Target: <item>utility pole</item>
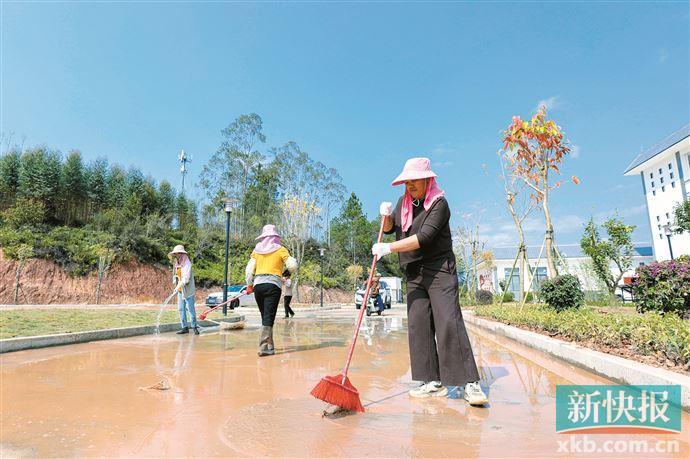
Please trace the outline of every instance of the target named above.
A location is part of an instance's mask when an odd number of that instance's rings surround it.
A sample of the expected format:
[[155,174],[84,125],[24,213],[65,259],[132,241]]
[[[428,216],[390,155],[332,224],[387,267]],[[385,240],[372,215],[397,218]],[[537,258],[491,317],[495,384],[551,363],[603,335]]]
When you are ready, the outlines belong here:
[[320,275],[321,279],[320,280],[320,307],[323,307],[323,263],[325,251],[327,249],[323,248],[319,248],[320,256]]
[[192,162],[192,158],[185,153],[183,148],[178,156],[178,160],[181,164],[180,171],[182,178],[181,193],[184,194],[185,184],[185,177],[188,172],[187,164]]

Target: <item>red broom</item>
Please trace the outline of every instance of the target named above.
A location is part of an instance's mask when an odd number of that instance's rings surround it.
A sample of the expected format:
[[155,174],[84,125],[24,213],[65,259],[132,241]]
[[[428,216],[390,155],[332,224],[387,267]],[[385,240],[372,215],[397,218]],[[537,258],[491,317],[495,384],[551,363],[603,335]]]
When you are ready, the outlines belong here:
[[[362,301],[362,305],[360,309],[344,368],[340,374],[333,376],[325,376],[312,390],[310,395],[332,405],[338,406],[346,410],[353,411],[364,412],[357,389],[353,386],[347,376],[348,371],[352,358],[359,331],[369,296],[378,257],[374,256],[372,263],[365,293]],[[385,218],[382,216],[377,242],[381,242]]]

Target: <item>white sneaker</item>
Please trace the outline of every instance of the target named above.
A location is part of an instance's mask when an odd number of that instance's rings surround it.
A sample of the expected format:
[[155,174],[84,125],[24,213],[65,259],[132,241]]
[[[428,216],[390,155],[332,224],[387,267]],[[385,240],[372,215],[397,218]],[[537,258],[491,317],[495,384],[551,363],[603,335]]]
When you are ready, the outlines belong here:
[[472,406],[480,406],[484,405],[488,403],[488,399],[486,395],[481,388],[478,382],[466,383],[464,393],[464,397],[467,402]]
[[416,388],[409,391],[409,395],[415,398],[438,397],[443,397],[447,396],[448,392],[447,388],[438,381],[431,381]]

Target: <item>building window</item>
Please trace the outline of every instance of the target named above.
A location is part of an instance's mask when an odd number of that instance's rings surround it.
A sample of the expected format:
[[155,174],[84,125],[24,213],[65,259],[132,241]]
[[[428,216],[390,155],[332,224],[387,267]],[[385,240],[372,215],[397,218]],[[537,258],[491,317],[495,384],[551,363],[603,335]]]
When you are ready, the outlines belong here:
[[670,217],[669,213],[668,212],[666,213],[665,214],[666,219],[669,219]]
[[520,285],[519,281],[520,277],[519,268],[516,267],[513,273],[512,278],[510,278],[511,270],[510,268],[504,268],[504,278],[507,282],[506,290],[512,292],[515,297],[519,297],[519,287]]
[[661,175],[663,174],[662,168],[660,168],[658,169],[659,175]]
[[653,180],[651,183],[651,187],[654,188],[655,187],[655,183]]
[[670,172],[670,179],[673,179],[674,177],[674,173],[672,172]]
[[662,183],[663,185],[664,181],[664,177],[660,177],[660,183]]
[[650,172],[650,179],[653,179],[653,172]]
[[668,169],[671,170],[672,170],[672,163],[668,163]]
[[665,186],[662,186],[661,188],[662,192],[665,192]]
[[660,216],[657,215],[656,218],[656,219],[659,223],[660,219]]
[[656,193],[656,190],[653,190],[653,194],[655,197]]
[[672,189],[673,188],[675,188],[675,182],[671,182]]
[[659,234],[659,237],[662,241],[663,239],[663,238],[662,234]]
[[661,230],[661,225],[660,224],[656,225],[658,226],[658,230]]
[[645,263],[644,262],[640,262],[639,265],[640,266],[645,266]]

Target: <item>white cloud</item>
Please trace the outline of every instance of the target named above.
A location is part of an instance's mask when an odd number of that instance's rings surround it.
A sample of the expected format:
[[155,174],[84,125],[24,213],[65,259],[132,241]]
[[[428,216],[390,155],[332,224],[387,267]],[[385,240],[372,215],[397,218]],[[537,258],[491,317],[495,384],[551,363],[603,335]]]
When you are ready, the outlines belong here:
[[667,49],[665,48],[660,48],[658,51],[658,62],[660,63],[664,63],[669,57],[669,53]]
[[450,167],[454,164],[453,161],[432,161],[432,169],[438,170],[442,170],[445,168]]
[[572,145],[571,146],[571,150],[570,154],[573,159],[578,159],[580,156],[581,151],[579,146],[574,144]]
[[538,102],[534,110],[536,112],[541,106],[545,106],[548,111],[552,110],[557,108],[560,104],[559,99],[558,101],[559,96],[553,96],[546,99],[543,99]]

